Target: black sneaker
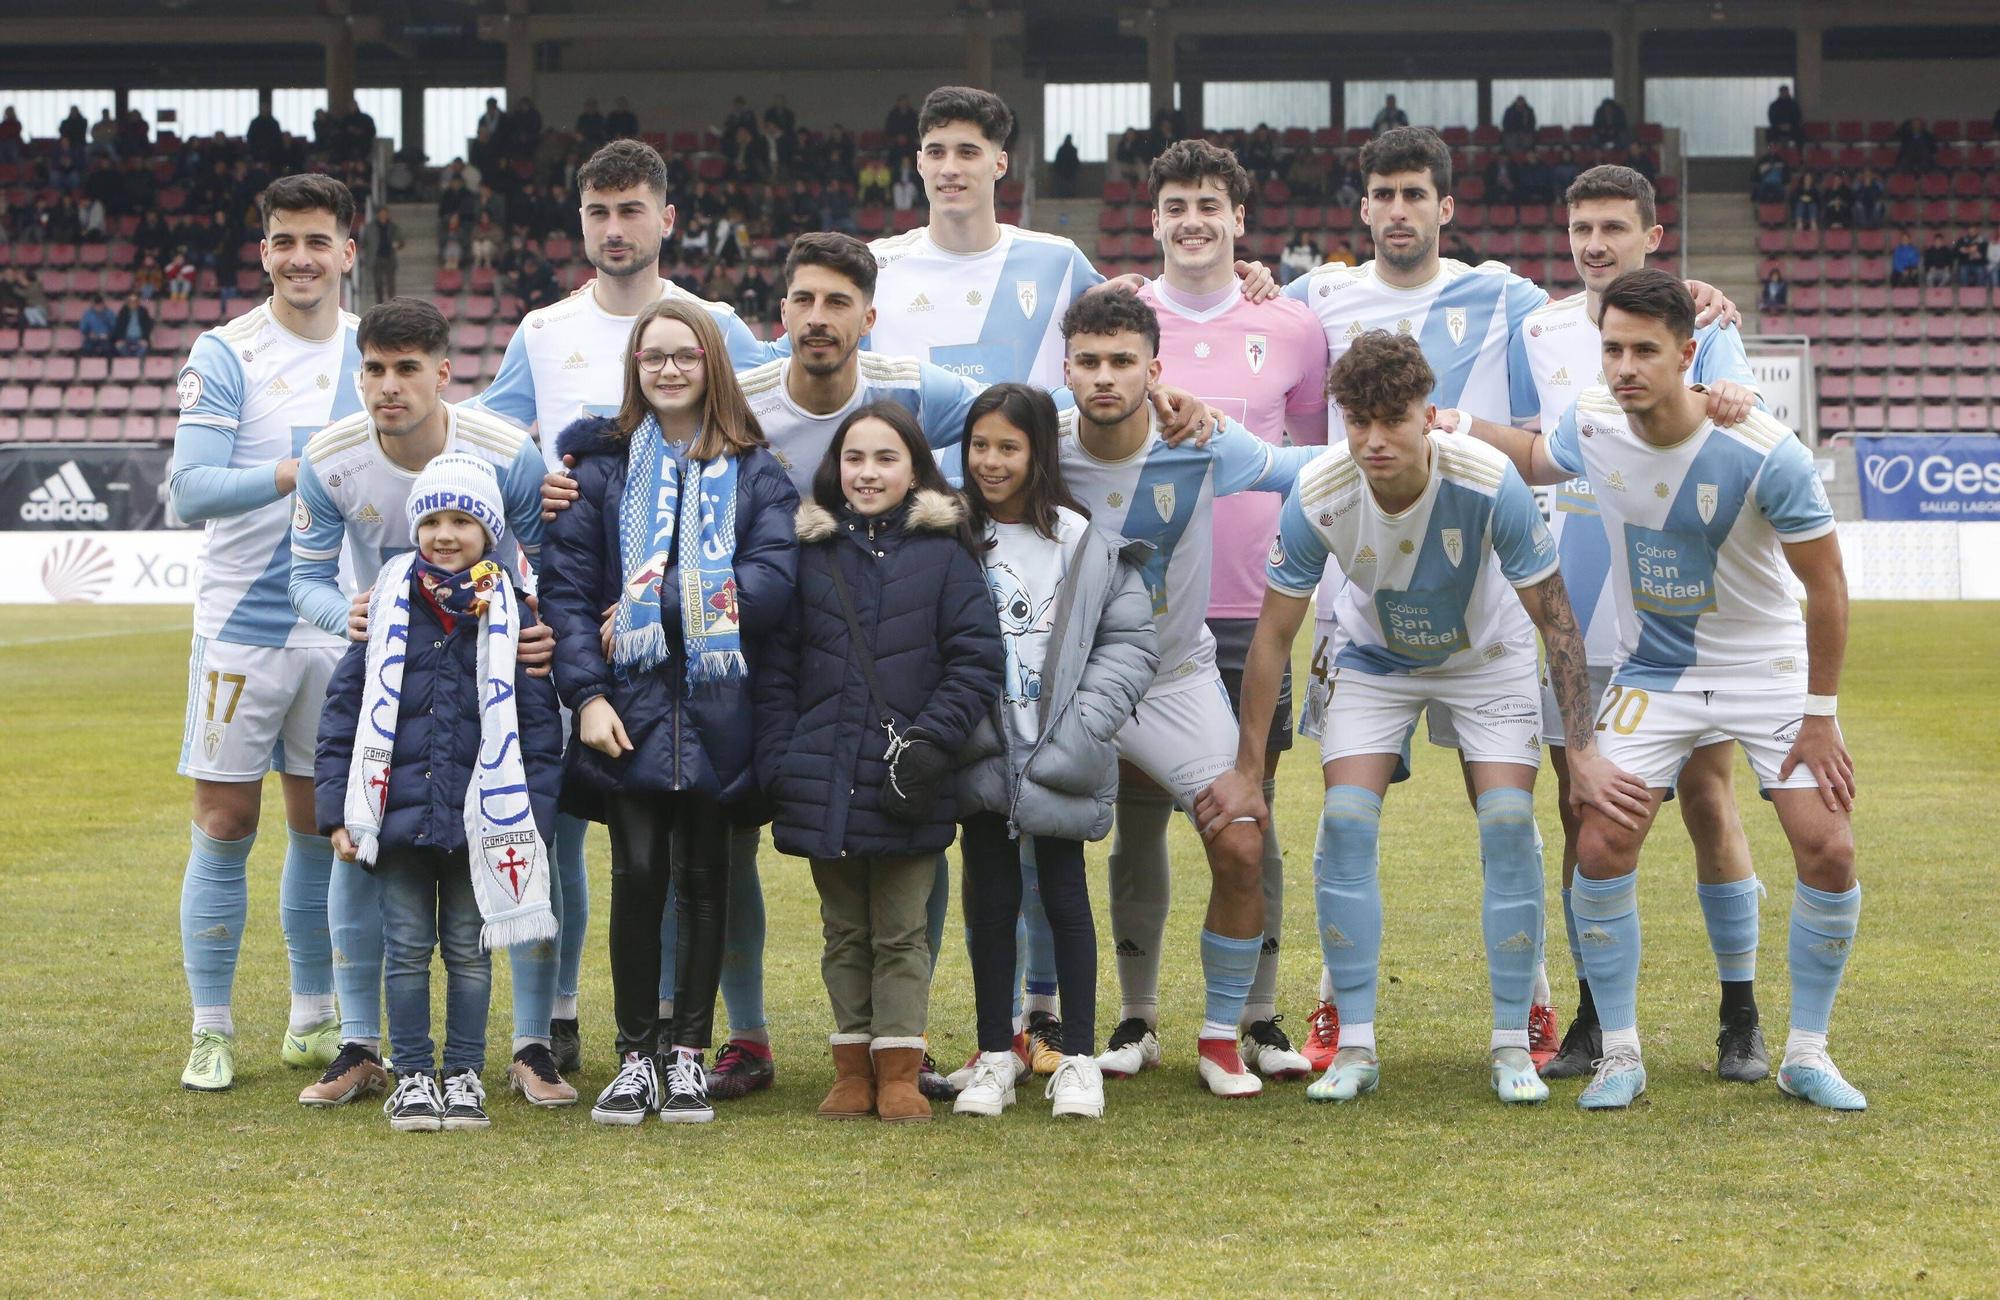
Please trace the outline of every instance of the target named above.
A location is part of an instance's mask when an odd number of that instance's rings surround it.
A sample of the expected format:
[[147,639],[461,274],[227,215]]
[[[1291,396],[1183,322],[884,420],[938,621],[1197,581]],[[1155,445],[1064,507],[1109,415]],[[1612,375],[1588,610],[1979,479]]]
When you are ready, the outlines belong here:
[[490,1118],[484,1108],[485,1093],[478,1075],[470,1069],[463,1069],[446,1077],[443,1086],[443,1108],[442,1128],[446,1130],[479,1129],[490,1127]]
[[715,1066],[707,1072],[709,1095],[713,1100],[732,1100],[771,1086],[775,1077],[774,1063],[768,1051],[761,1053],[733,1039],[718,1052]]
[[622,1125],[639,1125],[647,1115],[659,1109],[660,1083],[653,1056],[649,1053],[629,1052],[624,1056],[618,1073],[600,1095],[591,1112],[592,1120],[601,1124]]
[[550,1023],[550,1047],[556,1070],[563,1075],[576,1075],[582,1069],[582,1057],[578,1019],[553,1019]]
[[937,1070],[934,1060],[927,1050],[922,1059],[917,1081],[920,1093],[928,1100],[938,1101],[955,1099],[958,1091],[944,1074]]
[[662,1122],[701,1123],[713,1121],[714,1111],[708,1090],[707,1077],[700,1054],[676,1050],[660,1055],[658,1067],[663,1077],[663,1096],[657,1109]]
[[1595,1022],[1575,1020],[1571,1024],[1563,1039],[1557,1054],[1539,1067],[1538,1073],[1544,1080],[1577,1078],[1589,1075],[1593,1072],[1594,1064],[1603,1054],[1601,1026]]
[[389,1117],[392,1128],[398,1131],[437,1131],[442,1130],[445,1104],[434,1077],[425,1072],[417,1071],[399,1078],[394,1090],[383,1104],[384,1113]]
[[1743,1083],[1758,1083],[1770,1075],[1769,1058],[1755,1011],[1746,1011],[1723,1023],[1717,1041],[1717,1077],[1722,1080]]

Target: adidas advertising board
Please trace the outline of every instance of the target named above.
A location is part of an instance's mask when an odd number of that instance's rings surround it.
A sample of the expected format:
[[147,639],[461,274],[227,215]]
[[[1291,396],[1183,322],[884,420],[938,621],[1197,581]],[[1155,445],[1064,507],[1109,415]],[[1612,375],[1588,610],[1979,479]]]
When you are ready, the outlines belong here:
[[170,470],[170,453],[166,448],[66,447],[10,448],[0,456],[0,530],[142,530],[166,526],[163,488]]

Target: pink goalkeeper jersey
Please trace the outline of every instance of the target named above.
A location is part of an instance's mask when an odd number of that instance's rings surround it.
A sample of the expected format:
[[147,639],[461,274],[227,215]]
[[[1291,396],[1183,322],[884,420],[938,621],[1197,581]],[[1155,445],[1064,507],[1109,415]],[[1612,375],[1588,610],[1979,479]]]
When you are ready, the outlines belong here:
[[[1302,441],[1324,444],[1325,383],[1328,365],[1325,333],[1309,307],[1281,296],[1259,304],[1248,303],[1236,287],[1203,309],[1156,278],[1139,292],[1159,315],[1163,382],[1195,394],[1269,443],[1284,444],[1287,423],[1311,422],[1317,432]],[[1265,570],[1282,503],[1276,494],[1248,492],[1215,499],[1213,572],[1207,617],[1223,619],[1255,619],[1260,612],[1266,584]]]

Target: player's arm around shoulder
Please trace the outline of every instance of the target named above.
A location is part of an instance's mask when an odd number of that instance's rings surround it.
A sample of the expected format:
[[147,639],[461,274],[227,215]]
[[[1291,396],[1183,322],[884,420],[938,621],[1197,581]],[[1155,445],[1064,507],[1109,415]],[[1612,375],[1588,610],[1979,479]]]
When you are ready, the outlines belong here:
[[609,553],[602,521],[607,508],[615,515],[617,503],[604,500],[614,471],[623,467],[624,443],[610,435],[612,420],[586,416],[559,434],[558,452],[577,457],[578,498],[548,525],[538,562],[539,615],[555,632],[554,679],[561,701],[573,709],[610,691],[610,676],[598,635],[605,605],[617,602],[618,555]]
[[[1576,468],[1570,469],[1566,463],[1565,448],[1574,444],[1576,411],[1574,404],[1554,434],[1486,421],[1457,408],[1438,410],[1432,427],[1473,438],[1493,448],[1505,456],[1520,479],[1533,486],[1549,486],[1565,482],[1581,473],[1580,459],[1575,461]],[[1563,442],[1564,430],[1568,430],[1569,443]]]
[[291,526],[291,555],[287,591],[291,604],[300,617],[336,637],[349,635],[351,610],[349,597],[339,587],[338,561],[345,534],[344,516],[312,468],[310,447],[301,461]]

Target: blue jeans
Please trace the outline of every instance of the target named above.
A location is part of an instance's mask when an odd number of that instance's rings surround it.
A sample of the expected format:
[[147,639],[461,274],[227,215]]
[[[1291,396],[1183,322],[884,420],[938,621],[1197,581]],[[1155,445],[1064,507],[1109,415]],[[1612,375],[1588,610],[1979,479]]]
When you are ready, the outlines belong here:
[[384,947],[384,970],[391,1062],[399,1075],[433,1068],[437,1049],[431,1034],[430,968],[433,949],[441,952],[447,975],[443,1073],[484,1069],[486,1027],[491,995],[491,957],[480,948],[481,921],[465,852],[444,853],[433,850],[385,850],[376,874],[382,883],[381,900]]

